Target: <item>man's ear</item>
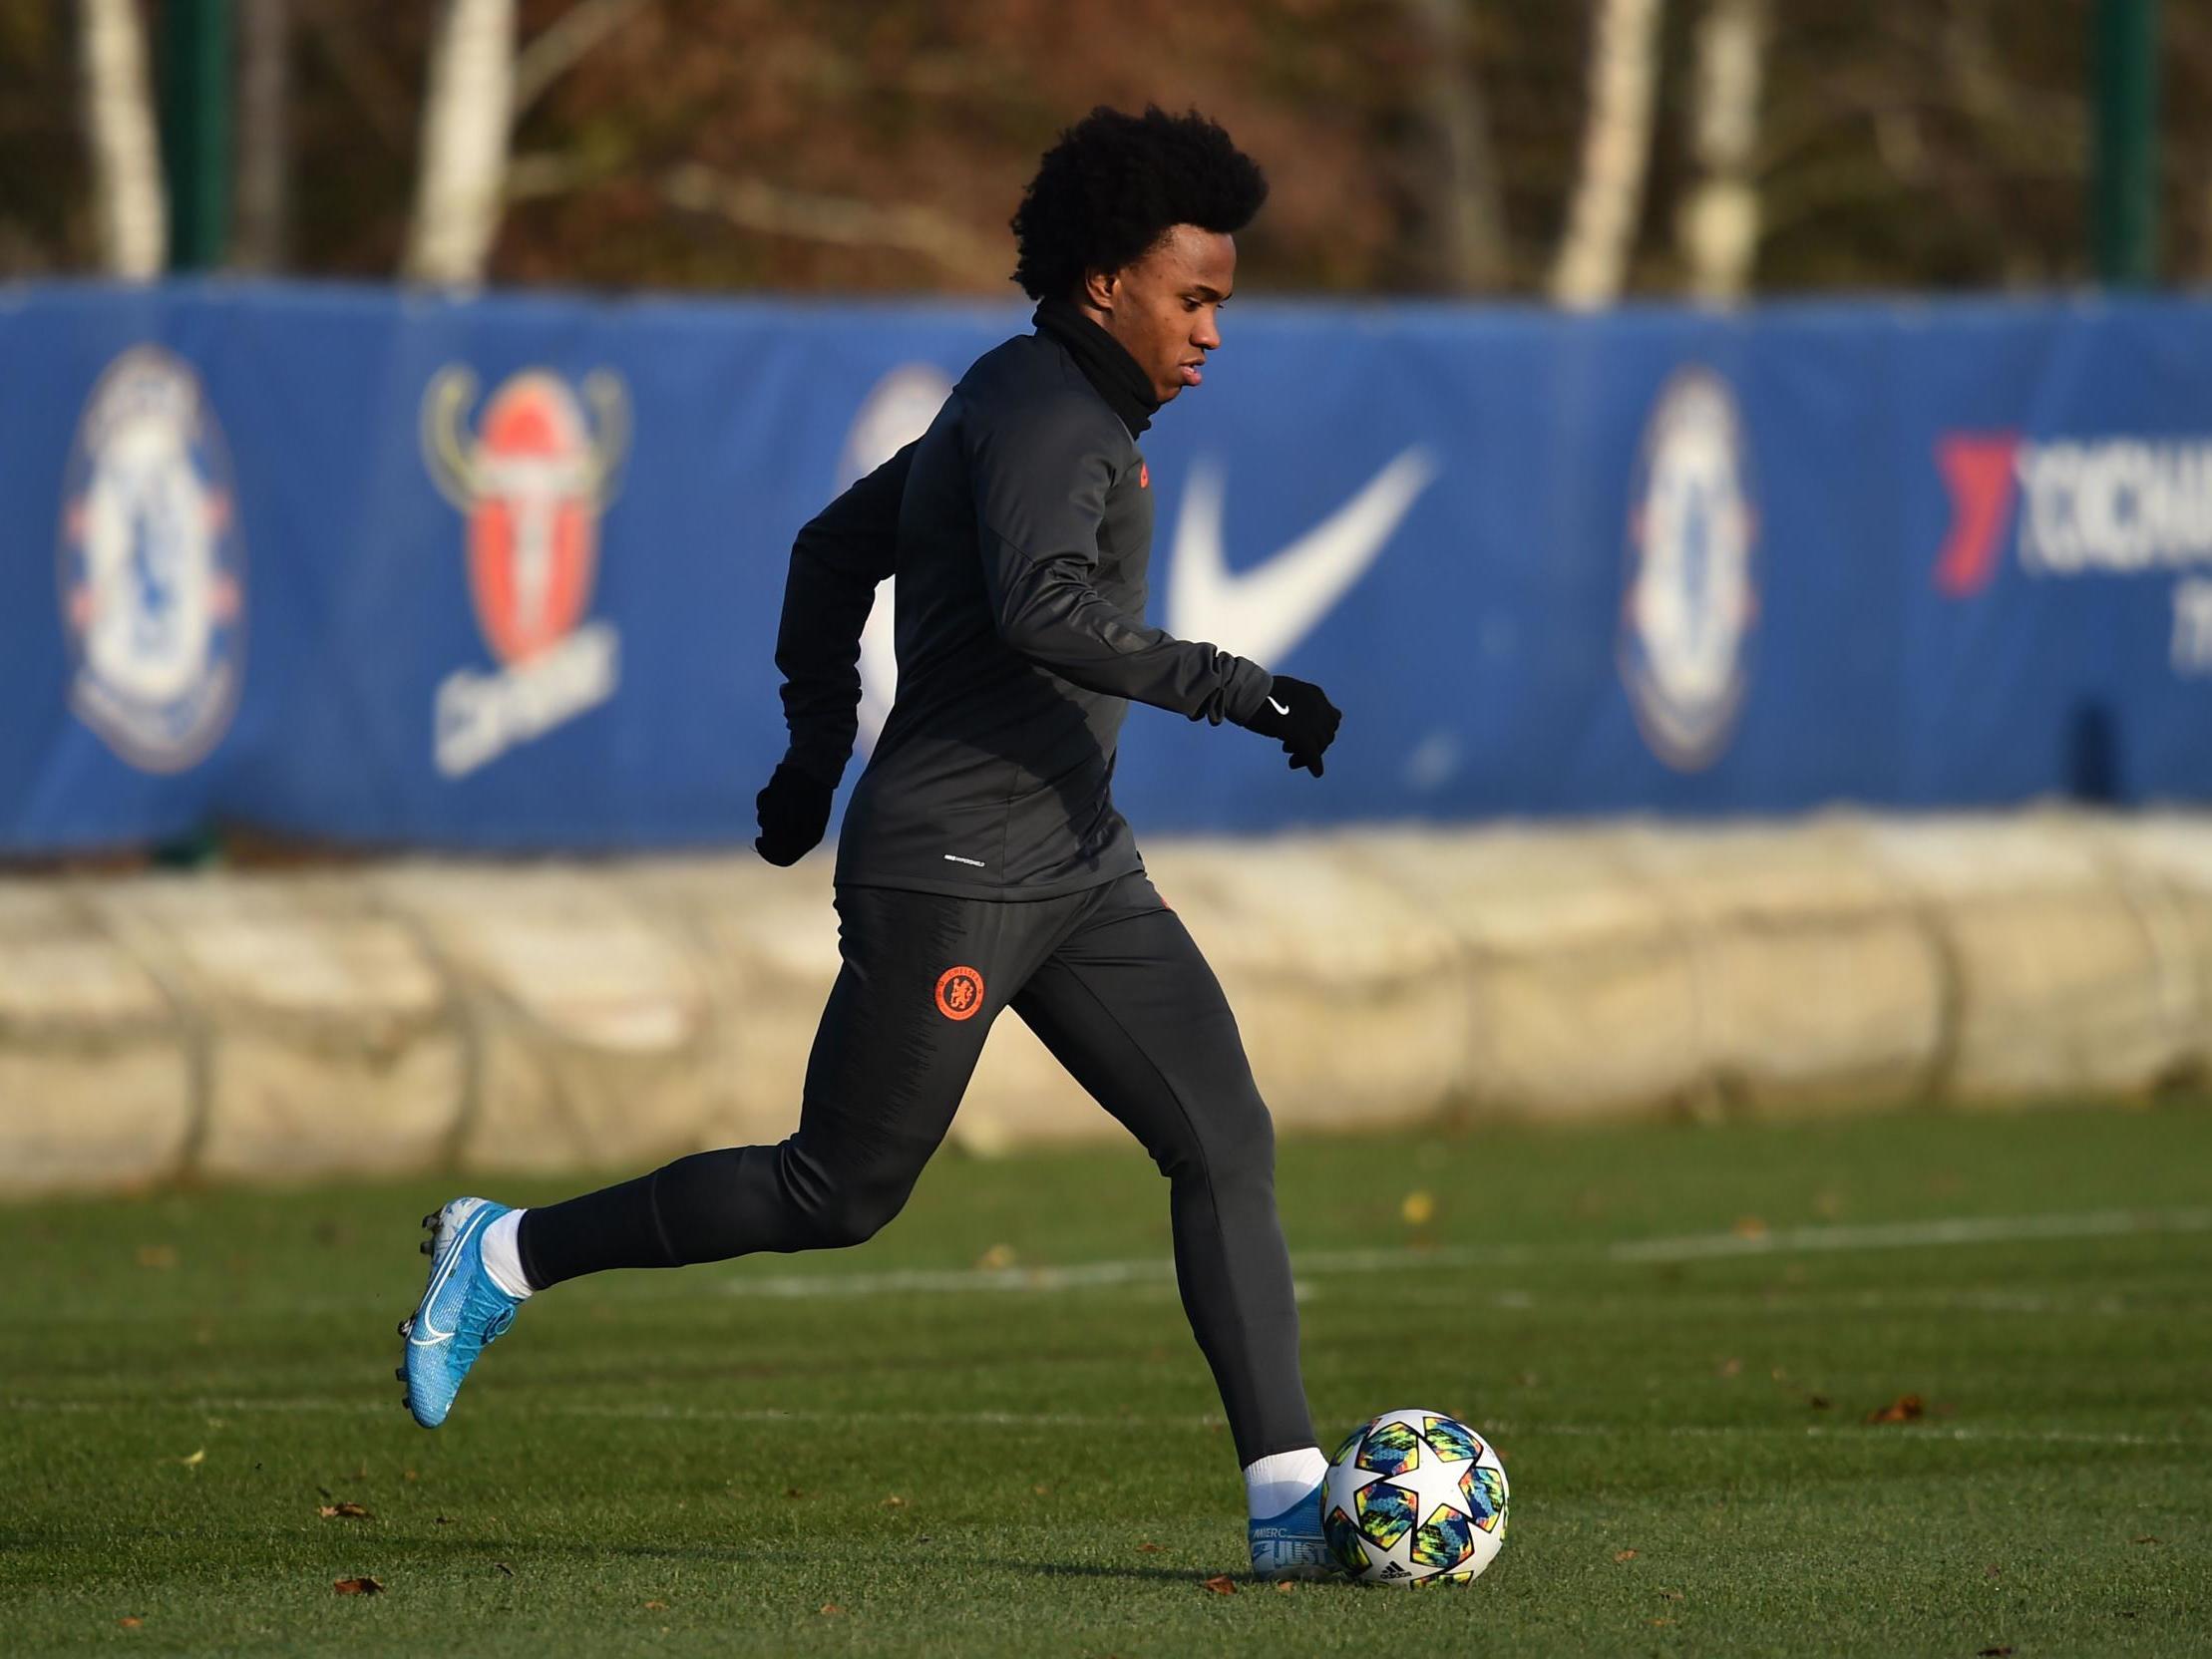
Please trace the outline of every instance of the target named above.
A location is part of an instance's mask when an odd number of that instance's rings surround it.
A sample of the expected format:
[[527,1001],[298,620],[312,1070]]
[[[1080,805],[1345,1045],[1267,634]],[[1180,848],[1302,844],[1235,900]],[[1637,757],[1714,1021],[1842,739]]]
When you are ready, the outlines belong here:
[[1118,294],[1119,284],[1119,271],[1092,270],[1085,274],[1082,292],[1083,300],[1094,309],[1111,312]]

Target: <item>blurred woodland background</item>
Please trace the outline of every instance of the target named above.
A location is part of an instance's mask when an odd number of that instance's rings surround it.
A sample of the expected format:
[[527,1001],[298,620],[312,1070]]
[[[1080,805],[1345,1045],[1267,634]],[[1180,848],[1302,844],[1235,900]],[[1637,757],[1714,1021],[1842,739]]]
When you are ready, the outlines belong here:
[[[1195,106],[1217,117],[1270,168],[1273,204],[1244,242],[1253,291],[1517,296],[1586,306],[1639,296],[2065,286],[2088,279],[2099,0],[1126,0],[1095,8],[1016,0],[0,0],[0,273],[17,278],[202,266],[344,278],[723,291],[939,292],[1010,298],[1007,219],[1041,149],[1092,104]],[[2160,143],[2155,279],[2212,281],[2212,4],[2167,2],[2147,101]]]

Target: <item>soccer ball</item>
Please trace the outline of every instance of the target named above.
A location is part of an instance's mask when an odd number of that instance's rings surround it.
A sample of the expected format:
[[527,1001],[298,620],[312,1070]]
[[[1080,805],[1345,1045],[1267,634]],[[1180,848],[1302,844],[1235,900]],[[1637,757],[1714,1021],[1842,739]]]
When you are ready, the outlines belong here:
[[1354,1432],[1331,1459],[1322,1492],[1323,1530],[1331,1554],[1346,1573],[1361,1581],[1400,1584],[1472,1581],[1493,1562],[1507,1530],[1508,1481],[1496,1451],[1460,1422],[1440,1412],[1408,1409],[1383,1413]]

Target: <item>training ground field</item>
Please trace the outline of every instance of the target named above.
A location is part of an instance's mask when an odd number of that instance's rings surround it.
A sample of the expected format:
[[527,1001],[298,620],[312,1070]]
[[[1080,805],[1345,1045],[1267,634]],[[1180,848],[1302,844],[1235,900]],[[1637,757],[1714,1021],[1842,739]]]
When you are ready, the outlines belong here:
[[[399,1409],[394,1328],[419,1290],[418,1221],[447,1180],[267,1194],[229,1192],[0,1208],[0,1651],[421,1655],[649,1653],[1125,1655],[1950,1654],[2202,1653],[2212,1649],[2212,1111],[1895,1118],[1754,1129],[1621,1128],[1292,1142],[1282,1150],[1281,1197],[1304,1295],[1306,1374],[1324,1448],[1373,1411],[1412,1404],[1456,1411],[1493,1435],[1514,1483],[1509,1535],[1497,1566],[1470,1588],[1206,1586],[1244,1561],[1241,1495],[1230,1444],[1168,1276],[1164,1184],[1133,1148],[933,1164],[906,1216],[862,1251],[582,1281],[542,1297],[484,1362],[444,1431],[425,1435]],[[498,1196],[543,1199],[573,1183],[487,1182]],[[382,1592],[340,1596],[333,1581],[363,1576]]]

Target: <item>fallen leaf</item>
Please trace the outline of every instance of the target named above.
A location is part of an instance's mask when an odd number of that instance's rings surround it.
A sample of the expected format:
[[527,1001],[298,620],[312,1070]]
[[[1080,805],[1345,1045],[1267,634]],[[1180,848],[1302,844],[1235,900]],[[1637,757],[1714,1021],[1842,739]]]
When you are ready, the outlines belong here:
[[1415,1190],[1406,1194],[1400,1205],[1400,1215],[1405,1224],[1412,1227],[1425,1226],[1433,1219],[1436,1211],[1436,1201],[1432,1193],[1426,1190]]
[[1670,1617],[1654,1617],[1648,1621],[1650,1625],[1657,1627],[1670,1626],[1676,1622]]
[[1161,1552],[1164,1546],[1150,1541],[1142,1541],[1137,1547],[1139,1551],[1148,1553]]
[[137,1264],[143,1268],[158,1270],[169,1270],[179,1266],[179,1254],[175,1246],[170,1244],[150,1244],[138,1247],[136,1254]]
[[1756,1215],[1747,1214],[1738,1217],[1732,1224],[1731,1229],[1735,1236],[1745,1239],[1758,1239],[1766,1237],[1770,1229],[1764,1219]]
[[883,1498],[881,1506],[888,1508],[902,1508],[908,1506],[908,1500],[900,1494],[894,1493]]
[[819,1610],[820,1615],[832,1616],[841,1614],[846,1610],[839,1604],[832,1601],[823,1603]]
[[130,1629],[141,1628],[143,1620],[135,1616],[124,1616],[119,1619],[119,1625],[124,1628]]
[[2014,1646],[2007,1644],[1989,1646],[1978,1651],[1977,1659],[2005,1659],[2014,1653]]
[[975,1267],[982,1270],[1000,1271],[1013,1267],[1018,1260],[1018,1255],[1012,1245],[1000,1242],[990,1245],[974,1262]]
[[455,1523],[452,1517],[441,1514],[434,1518],[434,1524],[439,1525],[447,1525]]
[[1214,1594],[1226,1596],[1238,1593],[1238,1586],[1235,1580],[1225,1574],[1205,1578],[1201,1587]]
[[181,1465],[187,1468],[196,1467],[203,1463],[205,1458],[204,1449],[198,1449],[194,1453],[177,1460]]
[[1808,1395],[1807,1403],[1809,1408],[1816,1411],[1823,1411],[1831,1409],[1832,1403],[1827,1397],[1819,1394]]
[[332,1504],[319,1505],[316,1513],[323,1518],[371,1518],[371,1511],[358,1502],[345,1501]]
[[643,1605],[645,1610],[653,1611],[666,1610],[668,1604],[664,1601],[656,1599],[646,1601]]
[[1731,1357],[1722,1362],[1717,1369],[1716,1375],[1725,1379],[1731,1379],[1740,1375],[1743,1368],[1740,1358]]
[[796,1487],[788,1487],[784,1495],[788,1498],[796,1499],[805,1497],[807,1494],[804,1490]]
[[1867,1414],[1864,1421],[1869,1424],[1891,1424],[1917,1421],[1925,1415],[1926,1409],[1923,1399],[1917,1394],[1906,1394],[1900,1396],[1888,1405]]
[[415,1469],[405,1469],[403,1473],[403,1480],[410,1483],[418,1482],[420,1476]]
[[515,1570],[512,1565],[504,1561],[495,1561],[493,1564],[496,1569],[505,1576],[512,1577],[516,1576]]
[[385,1587],[374,1576],[357,1576],[334,1579],[334,1592],[340,1595],[365,1595],[381,1593]]
[[2131,1542],[2138,1545],[2158,1545],[2161,1541],[2157,1536],[2145,1534],[2132,1537]]
[[1661,1599],[1671,1602],[1681,1602],[1684,1598],[1684,1593],[1677,1590],[1662,1590],[1659,1593]]
[[1279,1593],[1293,1593],[1296,1587],[1295,1582],[1290,1579],[1276,1581],[1274,1588]]
[[1051,1489],[1045,1485],[1035,1485],[1032,1489],[1034,1494],[1039,1495],[1046,1495],[1050,1493]]
[[1639,1552],[1633,1548],[1624,1548],[1616,1552],[1613,1558],[1616,1563],[1625,1563],[1636,1558]]

